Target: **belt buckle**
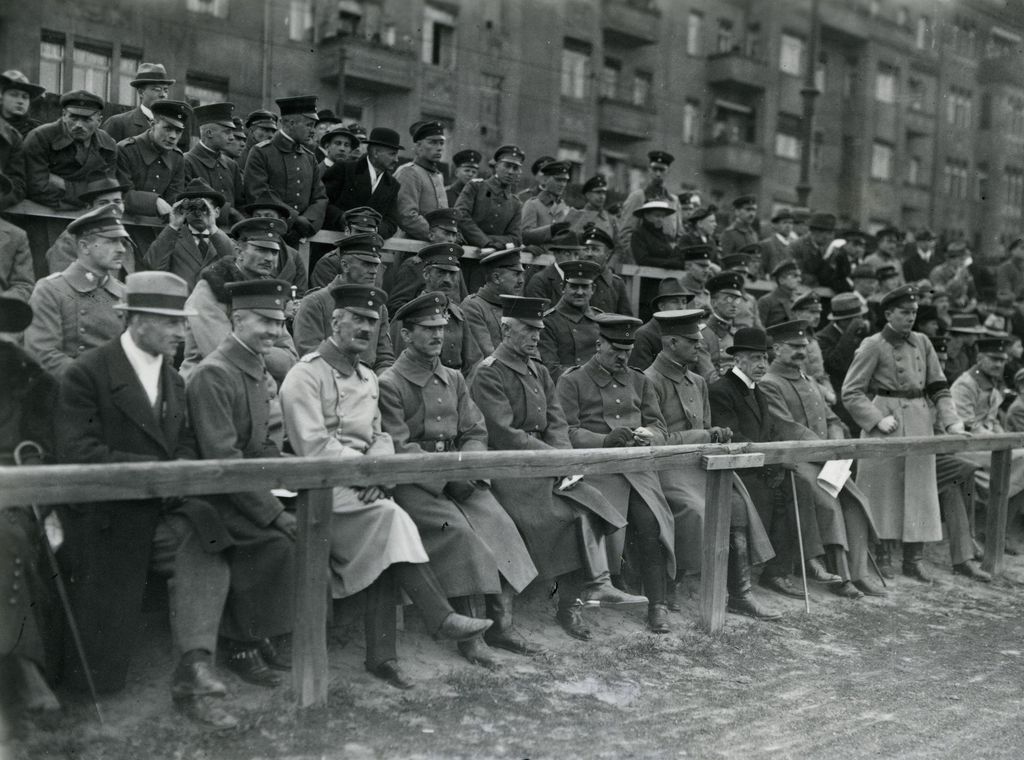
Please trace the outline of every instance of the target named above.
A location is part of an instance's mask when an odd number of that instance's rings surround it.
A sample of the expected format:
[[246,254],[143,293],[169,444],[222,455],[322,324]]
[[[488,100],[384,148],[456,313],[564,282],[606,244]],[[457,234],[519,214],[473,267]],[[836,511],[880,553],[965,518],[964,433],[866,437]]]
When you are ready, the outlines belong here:
[[440,440],[435,442],[434,446],[435,448],[435,452],[441,453],[446,450],[446,442]]

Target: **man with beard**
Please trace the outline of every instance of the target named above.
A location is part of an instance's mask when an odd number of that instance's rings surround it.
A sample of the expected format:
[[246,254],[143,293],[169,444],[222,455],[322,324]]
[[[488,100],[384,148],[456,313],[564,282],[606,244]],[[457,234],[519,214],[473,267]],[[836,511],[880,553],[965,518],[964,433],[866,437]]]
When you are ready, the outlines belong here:
[[525,154],[517,145],[503,145],[496,150],[493,157],[495,164],[492,176],[486,180],[478,178],[467,183],[456,202],[460,231],[467,244],[479,247],[503,248],[510,244],[514,246],[522,245],[521,224],[521,213],[522,203],[513,192],[522,170]]
[[232,141],[233,116],[234,105],[230,103],[213,103],[196,107],[193,113],[198,129],[200,140],[185,153],[185,178],[188,183],[199,177],[214,190],[224,197],[220,222],[231,225],[244,218],[237,208],[242,202],[242,181],[240,165],[229,156],[229,148]]
[[[513,521],[490,492],[488,481],[431,482],[428,475],[421,483],[396,485],[393,496],[415,521],[431,561],[431,565],[455,610],[472,617],[472,596],[484,594],[487,616],[495,624],[481,637],[460,642],[457,649],[469,661],[490,668],[499,666],[488,650],[488,645],[523,655],[540,653],[540,648],[527,642],[513,626],[513,600],[538,574]],[[405,346],[394,363],[380,377],[380,409],[383,431],[391,435],[397,454],[487,451],[487,433],[483,416],[471,398],[462,374],[443,365],[440,359],[447,337],[448,307],[446,295],[429,291],[397,310],[392,324],[401,325],[400,340]]]
[[671,154],[661,150],[653,150],[648,153],[648,184],[631,192],[623,203],[620,215],[622,244],[627,248],[631,248],[630,239],[639,221],[635,214],[636,210],[653,200],[663,202],[672,212],[672,218],[666,221],[664,232],[672,243],[679,237],[683,222],[678,198],[666,188],[665,183],[669,168],[676,158]]
[[478,151],[470,149],[460,151],[453,156],[451,164],[453,169],[454,177],[453,182],[445,187],[446,195],[449,207],[453,208],[463,187],[476,177],[483,157]]
[[599,333],[598,324],[594,319],[598,313],[590,304],[594,289],[594,282],[601,272],[598,265],[589,261],[570,261],[562,265],[564,278],[562,295],[554,307],[544,313],[544,327],[541,333],[539,347],[539,357],[555,382],[568,369],[581,367],[595,352]]
[[56,121],[38,127],[26,137],[23,144],[28,198],[44,205],[56,208],[77,208],[83,206],[78,194],[98,175],[115,176],[116,168],[117,145],[109,135],[98,127],[104,103],[100,97],[84,90],[75,90],[60,97],[61,117]]
[[461,306],[465,319],[465,327],[471,336],[476,352],[482,357],[490,356],[502,341],[501,319],[503,312],[504,296],[520,296],[523,290],[524,270],[521,260],[521,247],[492,252],[480,259],[479,266],[484,278],[484,283],[477,292],[468,296],[462,301]]
[[137,92],[139,103],[137,107],[123,113],[113,115],[104,121],[101,128],[117,142],[142,134],[149,130],[154,118],[153,106],[161,100],[168,97],[170,86],[177,81],[169,77],[163,64],[143,63],[139,64],[135,77],[129,84]]
[[118,144],[117,163],[118,179],[131,186],[126,195],[126,202],[131,206],[145,204],[154,207],[156,216],[170,215],[171,209],[185,185],[185,159],[177,143],[186,130],[186,125],[192,116],[192,108],[186,103],[161,99],[152,105],[153,123],[146,132],[124,139]]
[[732,203],[734,216],[732,224],[723,231],[720,237],[720,255],[725,256],[740,250],[743,246],[758,242],[758,233],[754,226],[757,219],[758,208],[756,196],[746,195],[735,198]]
[[429,240],[429,224],[424,215],[429,212],[448,206],[442,174],[439,168],[446,142],[443,123],[436,121],[421,121],[412,125],[409,130],[413,143],[414,162],[399,167],[393,175],[400,185],[397,200],[399,226],[407,237],[424,241]]

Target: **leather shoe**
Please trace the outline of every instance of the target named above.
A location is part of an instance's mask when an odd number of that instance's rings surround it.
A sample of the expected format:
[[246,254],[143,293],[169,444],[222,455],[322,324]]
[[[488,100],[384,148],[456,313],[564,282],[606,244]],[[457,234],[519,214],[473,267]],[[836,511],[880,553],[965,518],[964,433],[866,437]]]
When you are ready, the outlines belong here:
[[493,627],[484,634],[484,641],[489,647],[502,649],[516,654],[528,656],[536,655],[545,652],[543,648],[529,642],[514,629],[509,629],[497,631]]
[[804,593],[799,589],[787,578],[783,576],[766,576],[762,575],[758,582],[760,586],[767,589],[786,596],[800,599],[804,599]]
[[660,603],[650,604],[648,615],[648,626],[651,632],[658,634],[666,634],[670,632],[670,627],[668,621],[668,608],[666,604]]
[[574,638],[584,641],[588,641],[592,639],[592,633],[585,625],[582,614],[582,604],[578,602],[570,607],[559,607],[556,613],[556,619],[563,629],[567,633]]
[[830,583],[841,582],[842,578],[838,575],[829,572],[819,558],[814,558],[808,559],[805,565],[808,579],[823,583]]
[[836,595],[846,599],[857,600],[864,598],[864,593],[860,590],[850,581],[840,581],[842,582],[829,584],[829,590]]
[[384,681],[393,687],[404,690],[412,689],[415,685],[402,671],[397,661],[392,659],[379,664],[373,667],[365,665],[367,672]]
[[291,671],[292,663],[291,635],[286,634],[268,639],[261,640],[258,646],[261,655],[264,661],[271,669],[283,671]]
[[467,660],[472,663],[486,668],[490,670],[496,670],[500,669],[501,665],[499,661],[493,657],[488,647],[481,638],[477,637],[467,640],[458,642],[457,647],[460,654]]
[[175,697],[173,701],[175,708],[192,721],[217,730],[229,730],[238,727],[238,720],[224,709],[219,703],[219,698],[209,695],[197,695],[195,696]]
[[895,573],[890,559],[880,559],[877,564],[878,564],[879,573],[887,580],[891,580],[895,578]]
[[246,682],[256,685],[271,688],[278,686],[281,682],[281,677],[267,666],[263,659],[257,646],[247,646],[226,653],[224,665]]
[[217,677],[212,664],[208,659],[197,659],[190,662],[183,657],[179,662],[172,676],[171,693],[173,697],[178,698],[201,696],[224,696],[227,692],[225,684]]
[[728,596],[727,611],[736,614],[748,616],[760,620],[773,621],[781,619],[782,615],[774,610],[760,605],[750,593],[739,596]]
[[954,565],[953,570],[954,574],[961,575],[973,580],[986,583],[992,583],[992,576],[987,572],[977,567],[969,561]]
[[873,584],[865,579],[862,579],[853,581],[853,585],[862,592],[865,596],[882,597],[886,597],[889,593],[881,588],[873,585]]
[[464,641],[478,636],[492,626],[493,620],[473,618],[453,612],[447,616],[435,635],[437,640],[445,640]]
[[607,584],[594,588],[584,589],[582,596],[583,605],[589,607],[640,604],[648,604],[648,599],[644,596],[631,594],[620,590],[609,584]]
[[934,583],[934,579],[924,571],[922,563],[918,561],[909,563],[904,562],[902,568],[903,574],[920,582],[928,584]]

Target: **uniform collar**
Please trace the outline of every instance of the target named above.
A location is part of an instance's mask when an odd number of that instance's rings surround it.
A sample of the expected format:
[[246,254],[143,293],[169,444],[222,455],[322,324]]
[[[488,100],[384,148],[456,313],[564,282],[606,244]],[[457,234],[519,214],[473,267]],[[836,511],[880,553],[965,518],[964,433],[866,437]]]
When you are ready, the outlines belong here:
[[707,325],[712,328],[713,331],[720,336],[731,333],[733,325],[734,324],[722,318],[713,311],[712,312],[707,321]]
[[162,158],[163,154],[152,140],[148,132],[139,135],[135,138],[135,142],[139,146],[142,159],[145,164],[149,165]]
[[102,287],[116,297],[121,297],[124,287],[117,279],[109,275],[102,280],[89,270],[80,262],[76,260],[69,265],[61,274],[71,287],[80,293],[88,293]]
[[493,306],[502,307],[503,305],[500,294],[491,291],[488,285],[484,285],[477,291],[476,295],[481,299]]
[[618,383],[624,386],[628,383],[630,371],[628,367],[614,373],[610,373],[599,364],[596,355],[583,364],[583,370],[589,374],[597,386],[603,388],[609,385],[614,380]]
[[567,304],[560,298],[554,309],[554,310],[566,318],[573,322],[578,323],[585,318],[592,319],[597,314],[592,307],[588,306],[584,312],[580,312]]
[[287,153],[298,153],[302,151],[302,146],[279,129],[271,140],[271,143],[282,152]]
[[493,176],[484,181],[489,185],[493,193],[496,193],[503,197],[510,197],[512,193],[511,188],[506,188],[501,186],[496,177]]
[[777,359],[772,362],[769,368],[768,372],[790,380],[807,379],[806,375],[800,370],[784,364]]
[[416,165],[433,174],[441,173],[434,162],[418,156],[413,162]]
[[265,371],[265,366],[262,356],[254,352],[240,341],[232,331],[222,342],[220,348],[225,357],[236,367],[254,379],[259,380],[263,379]]
[[905,343],[910,342],[910,334],[905,335],[898,332],[888,324],[886,324],[881,331],[881,335],[884,339],[895,347],[897,347]]
[[976,365],[970,369],[970,374],[981,390],[989,391],[997,388],[996,383],[990,378],[982,372],[979,365]]
[[344,377],[348,377],[358,370],[358,359],[342,352],[334,342],[332,338],[327,338],[318,347],[317,352],[332,368]]
[[671,359],[662,351],[656,356],[652,366],[657,371],[663,375],[676,382],[682,382],[693,383],[686,368],[677,362]]
[[445,385],[449,384],[449,379],[444,372],[438,356],[427,359],[407,347],[398,357],[391,369],[410,382],[420,387],[425,387],[431,378],[435,378]]
[[210,168],[214,168],[222,159],[220,152],[212,149],[207,146],[200,140],[192,150],[192,154],[197,158],[205,165]]
[[495,360],[500,362],[518,374],[525,376],[537,376],[537,372],[532,365],[533,360],[529,360],[513,351],[503,342],[496,347],[493,353]]

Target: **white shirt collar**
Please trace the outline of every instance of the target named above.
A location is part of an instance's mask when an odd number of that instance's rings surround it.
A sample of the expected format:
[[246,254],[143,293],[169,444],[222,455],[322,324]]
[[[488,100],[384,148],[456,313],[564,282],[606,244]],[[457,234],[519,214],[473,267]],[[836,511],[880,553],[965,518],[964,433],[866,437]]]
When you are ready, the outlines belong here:
[[120,337],[120,343],[132,368],[139,380],[151,404],[155,404],[158,399],[160,374],[163,361],[163,356],[159,354],[153,355],[139,348],[132,338],[129,330],[125,330]]
[[745,384],[748,389],[752,390],[755,388],[755,384],[744,372],[734,365],[731,371]]
[[778,240],[785,245],[789,245],[791,241],[791,237],[779,233],[775,233]]
[[152,122],[154,118],[154,115],[151,109],[145,105],[140,103],[140,109],[147,118]]
[[324,166],[329,167],[333,166],[335,162],[327,157],[323,158],[323,162]]
[[932,250],[926,251],[918,248],[917,252],[919,256],[923,261],[928,262],[931,258],[934,251]]
[[381,175],[375,168],[367,156],[366,160],[369,170],[371,185],[371,192],[375,191],[379,183]]

